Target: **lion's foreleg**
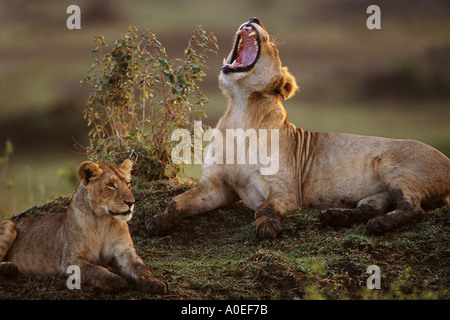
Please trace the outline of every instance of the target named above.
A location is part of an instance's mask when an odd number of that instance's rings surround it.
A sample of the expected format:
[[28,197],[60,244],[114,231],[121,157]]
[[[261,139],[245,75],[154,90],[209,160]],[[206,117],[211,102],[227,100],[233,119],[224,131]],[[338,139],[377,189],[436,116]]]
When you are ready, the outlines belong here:
[[145,223],[146,228],[149,234],[154,235],[160,235],[165,233],[170,229],[180,223],[183,219],[193,215],[200,214],[219,207],[233,203],[239,199],[235,192],[229,186],[225,181],[210,179],[202,179],[194,188],[182,194],[175,197],[163,211],[149,218]]
[[80,268],[81,280],[82,282],[100,289],[107,292],[116,292],[125,290],[129,286],[126,280],[120,276],[108,270],[102,266],[93,264],[82,258],[79,258],[72,261],[68,261],[61,265],[61,269],[64,273],[68,266],[72,265],[76,265]]
[[134,250],[135,249],[131,249],[118,254],[117,254],[115,259],[116,263],[115,267],[116,267],[121,275],[126,278],[131,280],[136,283],[140,290],[150,293],[155,294],[163,294],[167,293],[168,285],[163,281],[157,279]]
[[281,212],[272,204],[266,204],[268,205],[263,205],[258,208],[255,213],[255,219],[252,224],[253,232],[256,237],[260,239],[275,238],[278,233],[282,231],[281,220]]
[[254,221],[252,224],[254,236],[261,239],[271,238],[275,238],[277,234],[281,232],[282,228],[281,221],[282,215],[287,211],[298,207],[295,199],[291,199],[287,193],[277,193],[272,191],[269,197],[255,210]]

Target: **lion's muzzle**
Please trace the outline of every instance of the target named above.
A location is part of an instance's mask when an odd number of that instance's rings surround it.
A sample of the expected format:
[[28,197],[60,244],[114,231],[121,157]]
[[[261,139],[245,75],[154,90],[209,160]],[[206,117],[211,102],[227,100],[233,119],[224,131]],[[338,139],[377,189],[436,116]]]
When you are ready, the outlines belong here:
[[236,33],[236,38],[234,48],[227,61],[224,58],[224,63],[221,71],[225,73],[234,72],[245,72],[252,69],[258,60],[261,48],[261,42],[259,32],[251,23],[258,23],[259,19],[252,18],[249,22],[241,26]]

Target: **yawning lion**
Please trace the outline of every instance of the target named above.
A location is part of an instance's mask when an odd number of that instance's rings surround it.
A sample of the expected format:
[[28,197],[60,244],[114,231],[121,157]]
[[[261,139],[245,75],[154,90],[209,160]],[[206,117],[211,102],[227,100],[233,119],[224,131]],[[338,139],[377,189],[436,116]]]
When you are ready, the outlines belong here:
[[[260,157],[256,163],[205,163],[202,178],[194,188],[174,198],[167,208],[146,221],[146,228],[150,234],[162,234],[184,218],[230,204],[240,199],[255,212],[253,227],[256,236],[260,238],[271,238],[281,231],[280,219],[284,212],[298,208],[312,208],[323,209],[318,218],[324,224],[335,226],[347,226],[354,223],[365,223],[368,233],[381,233],[392,230],[412,221],[423,213],[422,208],[447,204],[450,200],[450,161],[445,155],[430,146],[414,140],[398,140],[349,134],[312,132],[297,128],[287,121],[287,115],[280,98],[288,99],[296,92],[297,86],[295,79],[281,63],[275,46],[259,20],[254,17],[238,28],[233,49],[224,63],[219,77],[220,87],[229,100],[227,110],[216,126],[225,137],[228,129],[278,130],[278,150],[265,146],[269,152],[278,152],[279,170],[273,175],[264,175],[261,170],[268,165]],[[247,141],[244,152],[260,147],[260,142]]]

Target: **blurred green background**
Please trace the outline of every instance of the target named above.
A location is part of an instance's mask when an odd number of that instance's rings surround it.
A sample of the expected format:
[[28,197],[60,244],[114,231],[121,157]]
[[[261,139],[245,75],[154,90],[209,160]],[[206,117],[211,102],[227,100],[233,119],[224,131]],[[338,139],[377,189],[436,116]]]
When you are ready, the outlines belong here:
[[[301,90],[293,99],[285,102],[289,120],[299,127],[317,131],[347,132],[396,138],[413,138],[428,143],[450,156],[450,2],[445,0],[400,1],[330,0],[317,1],[233,0],[166,1],[155,0],[117,1],[7,0],[0,3],[0,157],[5,156],[6,140],[10,140],[15,148],[8,162],[0,165],[0,218],[9,216],[62,194],[72,193],[77,183],[76,168],[85,158],[73,144],[87,145],[87,126],[81,114],[91,88],[79,86],[94,60],[88,53],[95,45],[92,37],[103,34],[110,45],[133,24],[140,31],[151,29],[166,48],[170,58],[182,56],[191,32],[198,24],[218,37],[219,53],[208,60],[207,76],[201,86],[210,101],[205,108],[208,118],[203,121],[213,127],[226,107],[226,101],[216,83],[223,59],[230,52],[236,27],[256,15],[276,40],[282,61],[296,78]],[[376,3],[381,9],[381,30],[370,30],[366,27],[367,7]],[[71,3],[81,7],[81,30],[68,30],[66,9]]]

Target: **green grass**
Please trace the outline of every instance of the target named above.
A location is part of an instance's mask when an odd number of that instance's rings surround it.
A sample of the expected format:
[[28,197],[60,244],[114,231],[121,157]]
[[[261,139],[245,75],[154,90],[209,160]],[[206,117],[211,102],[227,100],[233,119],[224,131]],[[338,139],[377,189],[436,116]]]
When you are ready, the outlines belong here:
[[[426,212],[422,221],[382,236],[368,236],[362,224],[344,229],[337,229],[321,226],[317,218],[318,211],[309,210],[288,212],[284,217],[282,234],[273,240],[256,241],[251,232],[253,212],[240,202],[229,207],[215,210],[203,215],[187,219],[167,236],[150,238],[146,235],[143,224],[146,218],[164,208],[173,197],[196,184],[191,180],[181,180],[146,182],[135,178],[134,191],[137,201],[136,212],[130,223],[130,229],[137,251],[156,276],[168,282],[170,289],[168,295],[153,297],[134,290],[118,294],[107,294],[83,285],[81,290],[68,290],[65,285],[66,277],[62,275],[18,275],[13,279],[0,279],[0,299],[142,299],[147,298],[172,299],[449,299],[448,239],[449,235],[449,207]],[[369,275],[365,273],[369,265],[378,265],[381,270],[381,290],[370,290],[365,287]],[[67,198],[61,198],[56,201],[29,211],[26,216],[62,209],[67,202]]]

